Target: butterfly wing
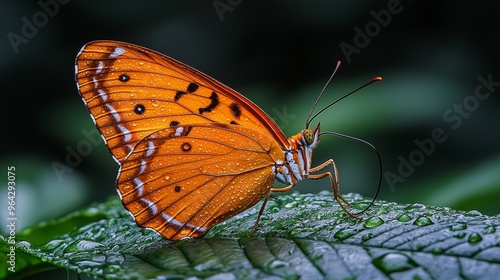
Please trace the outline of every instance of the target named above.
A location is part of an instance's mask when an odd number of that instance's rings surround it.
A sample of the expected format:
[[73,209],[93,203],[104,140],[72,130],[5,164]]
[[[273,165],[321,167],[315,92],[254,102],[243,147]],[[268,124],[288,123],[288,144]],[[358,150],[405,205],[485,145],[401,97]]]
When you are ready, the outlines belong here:
[[133,44],[111,41],[95,41],[85,45],[76,58],[76,79],[80,93],[109,149],[118,162],[122,162],[140,141],[155,131],[171,126],[199,123],[212,123],[235,124],[259,130],[269,134],[282,148],[288,145],[287,138],[272,119],[251,101],[225,85],[194,69],[162,54]]
[[120,169],[117,185],[124,205],[134,217],[140,226],[154,229],[170,241],[186,237],[201,237],[213,226],[252,206],[268,193],[274,181],[273,165],[279,160],[284,160],[283,152],[274,139],[267,134],[244,126],[210,123],[206,124],[181,125],[160,130],[151,134],[138,143],[134,150],[124,161]]

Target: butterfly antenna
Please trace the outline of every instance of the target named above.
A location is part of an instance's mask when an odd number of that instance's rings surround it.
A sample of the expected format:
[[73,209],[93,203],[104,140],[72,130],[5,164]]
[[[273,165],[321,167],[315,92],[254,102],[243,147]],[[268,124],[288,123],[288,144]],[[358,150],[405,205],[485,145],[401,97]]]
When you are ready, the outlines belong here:
[[326,131],[325,132],[321,132],[320,135],[324,134],[328,134],[360,142],[370,147],[375,153],[377,157],[379,165],[379,178],[377,190],[372,200],[368,206],[363,210],[359,212],[355,213],[352,214],[356,215],[359,215],[363,213],[369,209],[374,203],[379,194],[381,188],[382,180],[383,169],[381,157],[378,151],[375,147],[375,146],[365,140],[351,136],[334,132]]
[[[322,109],[311,117],[310,116],[312,112],[309,115],[306,123],[306,127],[307,129],[311,121],[323,112],[340,101],[360,90],[366,87],[375,82],[381,81],[383,79],[380,77],[375,77],[375,78],[354,90],[337,99],[337,100],[331,103]],[[316,106],[317,100],[313,108]],[[323,92],[323,90],[320,95],[320,97]]]
[[334,77],[341,64],[341,61],[338,61],[334,70],[332,74],[327,81],[316,100],[315,101],[306,119],[305,129],[309,127],[309,125],[314,117],[310,118],[313,113],[319,101],[333,77]]

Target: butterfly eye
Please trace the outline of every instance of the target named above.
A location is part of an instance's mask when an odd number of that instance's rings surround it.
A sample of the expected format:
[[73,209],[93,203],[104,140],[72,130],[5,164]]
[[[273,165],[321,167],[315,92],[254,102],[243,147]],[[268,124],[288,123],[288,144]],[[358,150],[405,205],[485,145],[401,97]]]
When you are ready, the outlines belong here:
[[313,143],[314,139],[314,131],[310,129],[304,129],[302,133],[302,137],[307,145],[311,145]]

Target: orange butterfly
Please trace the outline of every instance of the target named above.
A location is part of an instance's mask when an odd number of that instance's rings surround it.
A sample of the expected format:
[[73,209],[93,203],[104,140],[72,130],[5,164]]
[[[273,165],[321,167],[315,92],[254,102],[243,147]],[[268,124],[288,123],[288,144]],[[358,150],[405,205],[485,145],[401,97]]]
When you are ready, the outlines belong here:
[[[159,53],[133,44],[111,41],[94,41],[85,45],[77,55],[75,68],[78,90],[107,146],[120,167],[116,183],[120,198],[139,226],[153,229],[170,241],[188,237],[202,237],[215,225],[251,207],[263,198],[265,199],[252,233],[256,228],[266,203],[272,192],[282,192],[292,189],[297,182],[307,178],[314,179],[329,178],[335,198],[347,214],[356,218],[343,204],[350,205],[340,194],[337,167],[331,159],[315,167],[311,167],[312,151],[318,145],[321,133],[319,123],[315,129],[308,129],[309,118],[305,129],[288,139],[274,121],[254,103],[235,91],[203,73]],[[331,165],[334,172],[310,174]],[[273,189],[274,178],[287,186]]]

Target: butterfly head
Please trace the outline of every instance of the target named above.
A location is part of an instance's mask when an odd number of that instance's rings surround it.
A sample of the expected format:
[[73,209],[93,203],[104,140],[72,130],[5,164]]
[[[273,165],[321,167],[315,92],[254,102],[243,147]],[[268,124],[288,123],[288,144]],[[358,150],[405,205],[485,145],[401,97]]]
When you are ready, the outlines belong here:
[[319,143],[320,137],[320,125],[319,122],[315,129],[312,129],[306,128],[302,130],[301,141],[304,145],[311,149],[314,149]]

